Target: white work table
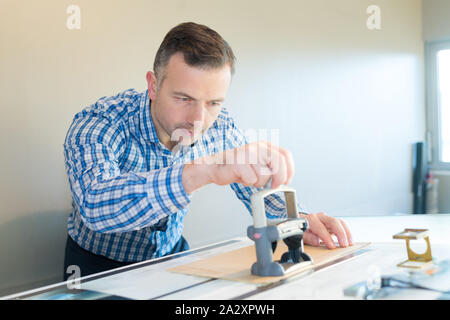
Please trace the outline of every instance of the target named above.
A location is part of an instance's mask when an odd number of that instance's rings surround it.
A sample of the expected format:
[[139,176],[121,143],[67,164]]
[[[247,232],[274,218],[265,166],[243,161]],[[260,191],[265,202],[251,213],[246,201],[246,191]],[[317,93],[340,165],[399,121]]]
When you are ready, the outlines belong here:
[[[223,300],[230,299],[268,300],[317,299],[356,299],[345,295],[343,289],[360,282],[366,281],[372,271],[377,270],[383,275],[387,275],[402,272],[396,265],[407,258],[405,241],[392,239],[393,235],[409,228],[429,229],[431,246],[433,257],[439,261],[450,259],[450,214],[438,214],[434,215],[410,215],[355,217],[347,217],[343,218],[351,228],[354,242],[371,242],[370,246],[342,258],[336,263],[317,268],[313,271],[270,285],[264,286],[246,283],[185,275],[166,271],[167,269],[252,244],[251,240],[245,237],[236,238],[154,260],[145,261],[128,266],[81,278],[80,290],[89,290],[132,299],[208,300],[213,299]],[[3,297],[2,299],[36,299],[55,298],[55,293],[71,292],[65,283],[61,283]],[[430,291],[407,289],[403,289],[388,298],[393,299],[437,299],[442,294]],[[426,243],[422,240],[411,241],[411,247],[418,253],[423,253]],[[88,298],[86,294],[78,298]]]

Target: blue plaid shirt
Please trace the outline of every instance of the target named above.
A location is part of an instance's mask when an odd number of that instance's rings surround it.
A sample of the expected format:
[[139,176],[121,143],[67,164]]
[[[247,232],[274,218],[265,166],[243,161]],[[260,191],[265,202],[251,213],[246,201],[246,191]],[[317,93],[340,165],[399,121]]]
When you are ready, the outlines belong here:
[[[118,261],[134,262],[163,256],[170,253],[182,234],[183,222],[191,196],[186,193],[182,184],[182,171],[185,163],[191,162],[195,159],[240,146],[247,143],[244,134],[237,127],[225,108],[222,109],[214,123],[194,145],[180,149],[174,154],[159,142],[152,120],[150,110],[151,105],[147,91],[139,93],[132,88],[111,97],[102,97],[95,103],[76,114],[66,136],[64,146],[65,163],[72,195],[72,205],[73,209],[68,218],[68,233],[79,246],[93,253]],[[275,194],[266,198],[266,208],[268,218],[285,216],[285,206],[282,198]],[[234,183],[230,186],[251,214],[250,197],[257,189]]]

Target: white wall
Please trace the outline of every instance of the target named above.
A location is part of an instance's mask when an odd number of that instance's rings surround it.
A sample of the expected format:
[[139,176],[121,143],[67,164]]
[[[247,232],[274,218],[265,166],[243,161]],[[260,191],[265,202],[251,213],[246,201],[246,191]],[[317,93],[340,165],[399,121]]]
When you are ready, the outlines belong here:
[[[423,50],[420,0],[355,0],[205,1],[126,1],[50,0],[44,2],[16,0],[7,0],[0,3],[0,12],[7,12],[0,21],[1,50],[0,55],[1,114],[0,123],[0,175],[0,289],[9,292],[52,281],[61,276],[67,216],[70,209],[70,195],[64,169],[62,145],[66,131],[75,113],[101,96],[113,94],[128,88],[145,89],[145,72],[151,69],[155,52],[168,29],[183,21],[194,21],[208,25],[218,31],[232,46],[238,59],[237,69],[226,104],[242,128],[280,129],[280,144],[293,152],[296,164],[296,174],[293,185],[297,189],[301,203],[312,211],[325,211],[332,215],[372,215],[411,211],[411,143],[423,139],[424,125]],[[193,247],[244,233],[251,220],[243,205],[235,198],[228,187],[209,186],[195,194],[186,221],[185,235]],[[366,28],[366,8],[373,3],[381,6],[382,30],[371,31]],[[81,30],[71,31],[66,28],[66,8],[71,3],[81,7]]]
[[446,0],[423,0],[423,37],[425,41],[433,41],[450,40],[450,1]]

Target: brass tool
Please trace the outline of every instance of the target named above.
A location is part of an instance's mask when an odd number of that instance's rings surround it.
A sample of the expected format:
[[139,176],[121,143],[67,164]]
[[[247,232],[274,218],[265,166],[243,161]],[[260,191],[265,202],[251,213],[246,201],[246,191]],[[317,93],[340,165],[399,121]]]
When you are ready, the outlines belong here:
[[[406,240],[406,244],[408,257],[408,260],[402,262],[396,265],[399,267],[414,269],[422,269],[427,268],[433,264],[433,258],[431,252],[431,247],[429,237],[429,233],[428,229],[405,229],[405,230],[393,236],[393,239],[401,239]],[[413,251],[410,246],[410,240],[417,240],[419,239],[425,239],[427,245],[427,249],[423,254],[419,254]]]

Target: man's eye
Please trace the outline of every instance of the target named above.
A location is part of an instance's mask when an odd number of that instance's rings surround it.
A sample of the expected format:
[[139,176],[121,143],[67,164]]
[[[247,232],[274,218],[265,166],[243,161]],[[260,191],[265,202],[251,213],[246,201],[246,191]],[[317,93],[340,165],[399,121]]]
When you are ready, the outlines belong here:
[[211,102],[210,105],[216,107],[217,107],[221,106],[221,103],[219,102]]
[[177,97],[177,99],[183,102],[187,102],[191,101],[191,99],[187,97]]

